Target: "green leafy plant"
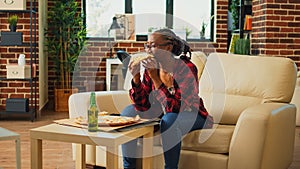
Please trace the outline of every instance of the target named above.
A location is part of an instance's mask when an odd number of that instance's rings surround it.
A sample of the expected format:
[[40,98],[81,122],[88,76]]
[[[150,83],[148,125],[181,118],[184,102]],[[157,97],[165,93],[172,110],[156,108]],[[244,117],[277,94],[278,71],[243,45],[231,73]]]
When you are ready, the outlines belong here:
[[234,46],[234,52],[235,54],[248,55],[250,54],[250,40],[248,39],[237,39]]
[[208,25],[208,24],[203,21],[202,21],[200,33],[200,38],[204,39],[205,37],[205,32]]
[[16,26],[18,21],[18,17],[19,19],[18,15],[11,15],[8,19],[8,23],[13,26]]
[[186,38],[190,37],[189,36],[192,32],[192,30],[187,27],[185,27],[186,34]]
[[11,15],[8,19],[9,27],[12,32],[15,32],[16,31],[17,23],[19,18],[18,15]]
[[71,79],[78,57],[86,44],[86,28],[83,22],[83,17],[81,12],[78,12],[79,6],[76,0],[56,0],[53,7],[49,9],[48,18],[48,28],[45,30],[46,34],[46,44],[49,59],[53,61],[57,80],[59,84],[58,88],[67,89],[71,88]]
[[238,29],[239,17],[239,6],[240,0],[232,0],[231,2],[230,11],[232,15],[233,20],[233,24],[232,27],[233,25],[233,30],[236,29]]

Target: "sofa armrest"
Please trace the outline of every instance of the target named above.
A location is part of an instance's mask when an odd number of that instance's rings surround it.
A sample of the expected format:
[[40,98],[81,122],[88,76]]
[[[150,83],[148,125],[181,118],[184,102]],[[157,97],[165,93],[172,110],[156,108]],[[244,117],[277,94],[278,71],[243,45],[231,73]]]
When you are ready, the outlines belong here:
[[295,104],[296,108],[297,106],[296,119],[296,126],[300,126],[300,71],[298,71],[297,76],[297,80],[296,84],[295,89],[292,100],[291,101],[292,104]]
[[[128,91],[100,91],[96,92],[96,100],[99,111],[106,111],[110,113],[120,113],[125,107],[131,103]],[[82,93],[78,93],[72,94],[69,98],[69,116],[70,118],[74,118],[80,116],[86,117],[87,115],[87,111],[89,106],[90,92],[84,92]]]
[[232,138],[229,150],[229,159],[228,168],[233,169],[248,168],[255,169],[268,168],[277,169],[288,168],[293,159],[295,128],[295,117],[296,109],[294,105],[281,103],[267,103],[251,107],[243,111],[239,118],[235,129]]

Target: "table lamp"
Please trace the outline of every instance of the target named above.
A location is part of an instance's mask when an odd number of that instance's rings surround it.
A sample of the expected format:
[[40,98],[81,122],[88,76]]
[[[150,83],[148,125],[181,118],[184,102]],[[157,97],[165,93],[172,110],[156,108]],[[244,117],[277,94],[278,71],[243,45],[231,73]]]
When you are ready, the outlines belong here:
[[108,36],[109,42],[110,54],[110,58],[112,58],[112,49],[110,37],[110,31],[113,30],[120,29],[124,27],[117,22],[117,17],[113,17],[113,21],[109,29],[108,30]]

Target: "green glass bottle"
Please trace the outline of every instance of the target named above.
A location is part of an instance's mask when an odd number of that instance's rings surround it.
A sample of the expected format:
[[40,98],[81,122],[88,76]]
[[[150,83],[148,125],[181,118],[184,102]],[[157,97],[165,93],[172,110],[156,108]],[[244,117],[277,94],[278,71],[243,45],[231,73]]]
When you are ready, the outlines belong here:
[[88,111],[88,131],[90,132],[94,132],[98,131],[98,109],[96,103],[96,101],[95,92],[91,92],[90,99],[90,105]]

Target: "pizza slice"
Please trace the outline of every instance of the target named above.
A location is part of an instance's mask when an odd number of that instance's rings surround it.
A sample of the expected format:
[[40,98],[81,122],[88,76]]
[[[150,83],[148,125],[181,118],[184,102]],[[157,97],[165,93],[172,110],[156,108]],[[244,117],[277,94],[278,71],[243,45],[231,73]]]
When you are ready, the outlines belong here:
[[145,54],[147,55],[139,55],[132,58],[132,62],[134,62],[131,64],[136,65],[140,63],[140,62],[147,59],[154,58],[154,56],[150,54]]
[[[112,116],[106,115],[104,116],[99,116],[98,119],[98,125],[101,126],[118,126],[132,124],[137,122],[141,120],[140,116],[137,115],[136,117],[132,117],[116,116]],[[81,125],[86,125],[88,124],[87,119],[81,116],[74,118],[74,122]]]

